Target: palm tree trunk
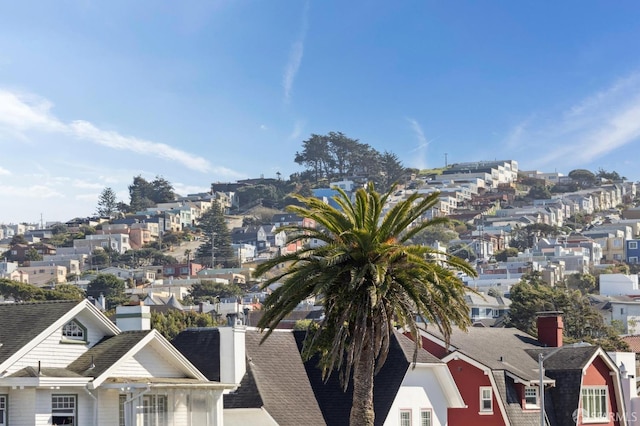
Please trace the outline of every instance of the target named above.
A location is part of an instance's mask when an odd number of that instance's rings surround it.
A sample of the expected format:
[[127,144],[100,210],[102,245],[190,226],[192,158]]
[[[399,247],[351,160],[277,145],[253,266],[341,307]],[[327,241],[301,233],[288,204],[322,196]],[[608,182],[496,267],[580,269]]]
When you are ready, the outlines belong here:
[[375,364],[373,345],[369,342],[365,347],[360,357],[354,365],[353,382],[354,386],[352,406],[350,414],[350,426],[373,426],[375,415],[373,405],[373,383]]

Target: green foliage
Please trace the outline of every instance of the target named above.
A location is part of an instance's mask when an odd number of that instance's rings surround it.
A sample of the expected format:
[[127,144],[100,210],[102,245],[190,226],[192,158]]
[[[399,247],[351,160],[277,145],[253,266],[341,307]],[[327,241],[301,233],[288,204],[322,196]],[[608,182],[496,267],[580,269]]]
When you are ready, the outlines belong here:
[[39,261],[43,260],[43,256],[39,253],[37,249],[33,247],[31,247],[26,251],[25,256],[25,260],[30,261]]
[[98,215],[106,217],[112,217],[117,211],[118,204],[115,192],[111,187],[105,187],[99,196],[96,211]]
[[188,299],[185,300],[185,303],[192,304],[196,304],[202,302],[214,303],[224,298],[229,298],[241,296],[243,293],[242,289],[236,284],[227,284],[206,280],[202,280],[199,284],[195,284],[190,288]]
[[536,199],[549,199],[553,196],[552,195],[548,187],[544,185],[535,185],[530,188],[528,195],[529,198]]
[[590,304],[588,299],[579,291],[547,286],[542,280],[539,272],[534,273],[524,276],[520,282],[511,288],[510,297],[512,301],[508,322],[512,326],[533,335],[537,335],[536,322],[536,313],[543,311],[563,311],[564,333],[567,342],[583,341],[600,345],[607,350],[626,350],[627,346],[619,337],[615,329],[605,324],[602,315]]
[[211,315],[197,312],[174,310],[169,310],[165,313],[151,310],[151,326],[169,340],[173,339],[178,334],[188,328],[195,327],[210,327],[219,325]]
[[10,243],[9,242],[10,247],[20,244],[28,244],[28,243],[23,234],[16,234],[11,238]]
[[495,260],[501,262],[505,262],[507,261],[509,257],[515,257],[517,256],[519,252],[517,248],[510,247],[498,252],[494,254]]
[[361,143],[356,139],[352,139],[340,132],[330,132],[325,135],[312,134],[310,138],[303,142],[303,148],[302,152],[296,152],[294,160],[296,163],[307,167],[307,170],[300,175],[301,179],[310,178],[316,185],[323,181],[337,180],[355,176],[365,176],[369,181],[373,182],[386,190],[394,183],[404,183],[409,175],[406,168],[404,168],[396,155],[390,152],[380,153],[367,144]]
[[581,188],[589,188],[595,186],[596,182],[596,175],[588,170],[582,169],[576,169],[569,172],[568,176]]
[[[200,263],[210,265],[212,267],[221,266],[225,268],[239,267],[239,261],[231,245],[231,235],[226,223],[222,209],[218,203],[214,202],[212,207],[201,216],[198,222],[198,227],[203,231],[203,242],[197,250],[196,257]],[[215,256],[215,265],[211,265],[212,261],[212,246],[215,246],[214,254]]]
[[86,292],[87,296],[91,296],[97,299],[102,294],[104,295],[107,302],[107,308],[110,309],[119,304],[127,300],[125,293],[125,282],[113,275],[107,274],[98,274],[98,276],[91,281],[88,286]]
[[616,182],[621,181],[626,179],[625,177],[621,176],[615,171],[609,172],[604,169],[600,168],[599,168],[597,174],[596,172],[596,177],[606,181],[612,182]]
[[476,254],[472,248],[468,244],[462,243],[453,244],[448,247],[447,251],[449,254],[468,261],[475,261],[477,258]]
[[[128,187],[130,196],[130,204],[127,211],[134,212],[149,208],[159,203],[163,203],[175,201],[176,197],[172,184],[162,177],[158,176],[150,182],[140,176],[133,177],[133,183]],[[123,208],[124,206],[119,207]]]
[[568,289],[575,290],[579,290],[583,294],[591,294],[595,293],[598,289],[596,277],[588,273],[576,273],[568,276],[566,280],[566,285]]
[[[373,185],[356,190],[354,201],[342,190],[334,199],[340,208],[335,208],[316,198],[299,197],[302,206],[289,206],[287,210],[301,217],[313,219],[318,227],[290,226],[289,242],[294,243],[315,239],[326,244],[306,248],[268,260],[256,268],[256,277],[269,275],[263,284],[263,288],[275,283],[282,283],[266,299],[263,305],[264,314],[258,324],[267,338],[282,319],[308,298],[321,298],[325,315],[317,329],[310,330],[304,343],[303,354],[306,359],[318,353],[325,376],[338,368],[344,387],[348,384],[353,367],[354,394],[372,395],[374,368],[385,360],[393,328],[396,324],[407,329],[419,341],[416,317],[420,316],[448,337],[454,324],[464,329],[470,325],[469,309],[465,301],[467,288],[457,276],[456,270],[475,276],[475,270],[465,261],[425,246],[407,244],[415,235],[427,227],[447,222],[446,217],[420,222],[420,218],[438,202],[438,194],[412,194],[383,215],[383,209],[394,190],[381,194],[375,191]],[[372,410],[358,411],[357,406],[373,407],[371,400],[353,406],[350,424],[365,424],[362,419],[373,417]],[[444,258],[436,262],[435,256]]]
[[52,290],[45,289],[29,284],[17,282],[6,279],[0,278],[0,295],[6,298],[12,298],[17,302],[43,301],[48,300],[80,300],[85,297],[83,291],[77,287],[72,285],[58,285]]
[[459,238],[459,234],[451,228],[451,224],[438,224],[424,229],[413,237],[411,241],[415,244],[426,245],[433,245],[437,242],[447,245],[451,241]]

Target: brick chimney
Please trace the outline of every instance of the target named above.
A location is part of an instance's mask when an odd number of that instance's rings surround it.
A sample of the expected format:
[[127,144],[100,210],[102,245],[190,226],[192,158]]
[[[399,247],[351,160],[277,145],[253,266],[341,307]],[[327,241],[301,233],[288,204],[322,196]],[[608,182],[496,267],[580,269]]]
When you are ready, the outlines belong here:
[[563,312],[559,311],[546,311],[544,312],[537,312],[537,319],[538,341],[542,344],[548,347],[561,347],[563,344],[563,328],[564,328],[562,316]]

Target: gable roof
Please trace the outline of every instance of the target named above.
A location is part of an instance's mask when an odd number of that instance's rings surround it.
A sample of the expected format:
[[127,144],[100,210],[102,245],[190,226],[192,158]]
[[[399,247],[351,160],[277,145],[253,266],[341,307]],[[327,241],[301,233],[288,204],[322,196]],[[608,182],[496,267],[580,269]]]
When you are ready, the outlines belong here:
[[[223,400],[225,409],[244,408],[264,408],[278,424],[289,425],[324,425],[321,413],[308,380],[293,333],[286,331],[274,331],[264,343],[260,344],[263,335],[256,330],[248,330],[245,334],[245,343],[247,370],[237,390],[225,395]],[[220,380],[220,334],[218,328],[193,328],[181,332],[171,343],[211,380]]]
[[[465,332],[455,327],[451,332],[450,346],[492,370],[506,370],[523,381],[535,381],[539,379],[537,359],[533,359],[525,350],[538,348],[542,346],[535,338],[515,328],[471,327]],[[443,336],[436,330],[432,328],[423,332],[443,342]]]
[[[386,419],[407,371],[412,361],[415,344],[410,339],[398,332],[394,332],[386,361],[382,368],[374,378],[374,399],[375,425],[382,425]],[[349,382],[346,393],[343,389],[337,372],[333,372],[327,379],[323,381],[321,369],[317,368],[319,358],[317,354],[304,364],[310,382],[326,423],[333,426],[348,425],[353,396],[353,381]],[[441,361],[421,348],[418,352],[417,362],[443,364]],[[294,331],[299,350],[301,352],[305,335],[304,331]]]
[[63,317],[81,302],[75,301],[52,301],[50,302],[10,303],[0,304],[0,346],[0,365],[21,349],[31,342],[54,323]]
[[104,338],[70,364],[67,369],[72,372],[87,377],[98,377],[104,373],[126,354],[147,335],[152,331],[147,330],[145,331],[127,331],[115,336],[108,336]]

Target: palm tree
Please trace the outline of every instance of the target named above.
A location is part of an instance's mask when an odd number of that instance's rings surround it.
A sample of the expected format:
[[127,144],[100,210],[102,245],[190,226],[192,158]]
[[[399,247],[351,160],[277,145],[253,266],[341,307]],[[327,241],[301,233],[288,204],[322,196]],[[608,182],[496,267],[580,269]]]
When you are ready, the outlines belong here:
[[333,370],[338,370],[345,390],[352,376],[354,386],[350,423],[354,425],[374,425],[373,394],[373,377],[385,362],[394,325],[400,326],[411,332],[416,343],[414,361],[420,345],[416,316],[438,328],[448,340],[453,324],[465,329],[471,323],[464,297],[466,288],[456,274],[458,270],[475,277],[475,270],[463,260],[424,246],[406,244],[413,236],[428,226],[445,223],[446,217],[422,222],[422,216],[438,202],[438,193],[425,196],[414,194],[393,206],[385,213],[386,202],[395,189],[381,195],[371,185],[356,191],[354,201],[342,190],[334,198],[341,209],[334,208],[316,198],[296,196],[302,206],[288,206],[289,211],[314,220],[319,227],[292,226],[283,228],[291,232],[290,242],[305,242],[315,238],[324,245],[308,246],[294,253],[283,254],[260,265],[256,270],[257,276],[268,276],[262,287],[275,283],[283,284],[265,299],[264,314],[257,327],[266,331],[263,340],[267,338],[279,322],[307,298],[314,297],[322,300],[325,317],[317,328],[310,328],[304,343],[303,356],[308,359],[315,354],[320,354],[320,363],[325,379]]

